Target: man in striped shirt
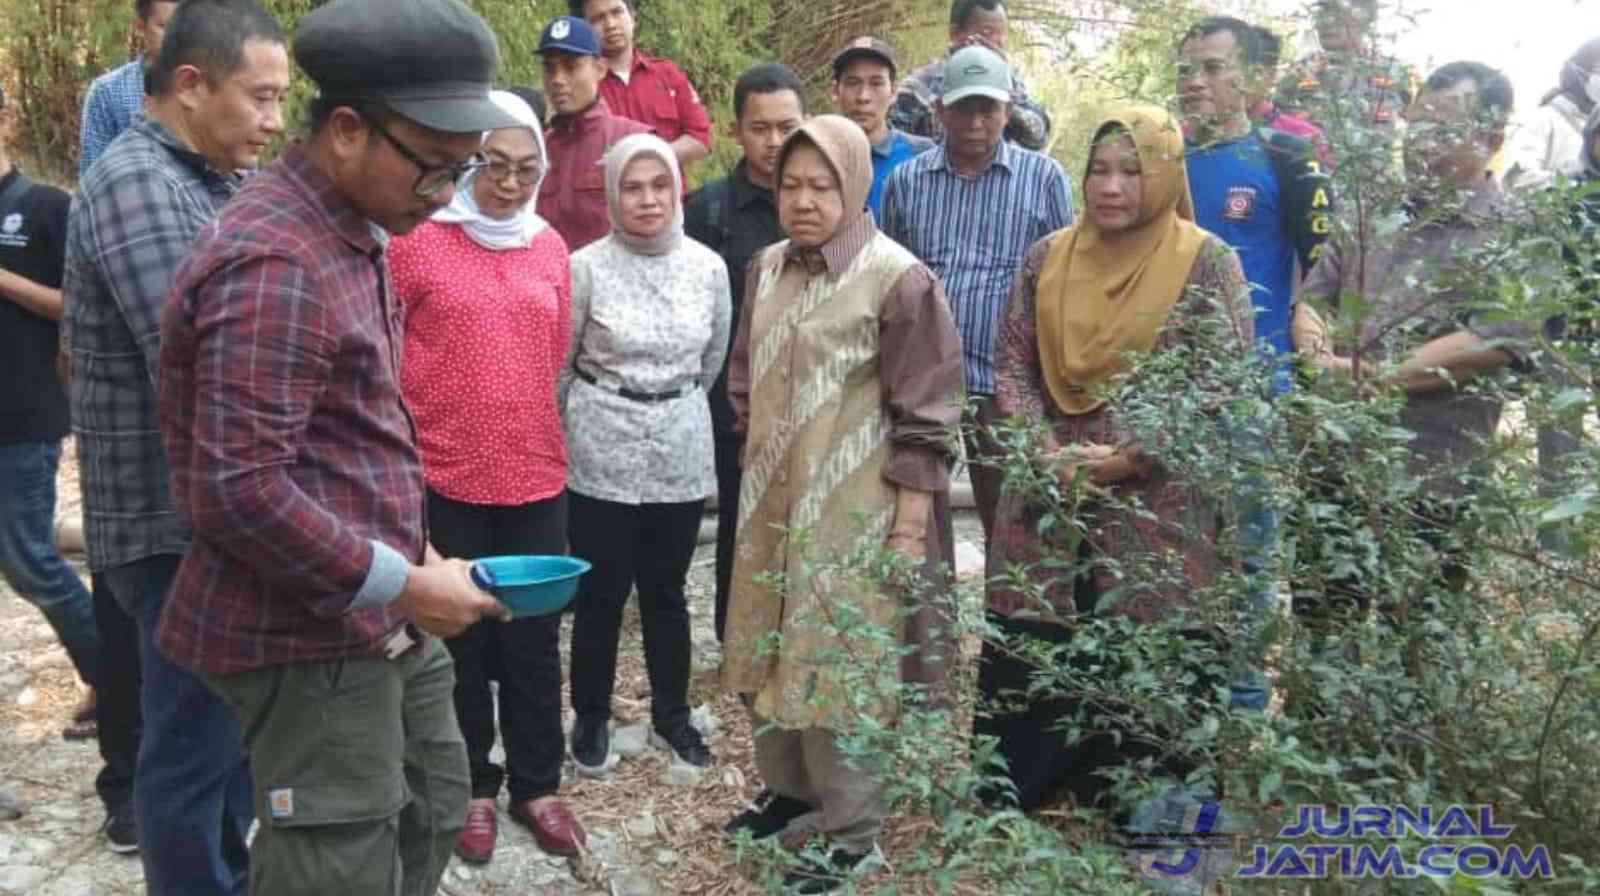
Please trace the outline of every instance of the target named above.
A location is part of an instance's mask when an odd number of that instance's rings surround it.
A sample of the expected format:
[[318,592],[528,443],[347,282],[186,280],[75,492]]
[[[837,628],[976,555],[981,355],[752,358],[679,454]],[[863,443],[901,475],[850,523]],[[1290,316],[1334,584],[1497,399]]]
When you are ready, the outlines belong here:
[[971,406],[966,448],[974,494],[987,536],[992,526],[1002,478],[999,468],[985,461],[996,452],[987,432],[993,421],[994,333],[1024,256],[1032,243],[1074,222],[1070,185],[1062,168],[1054,159],[1003,140],[1011,108],[1012,69],[999,55],[983,46],[969,46],[952,55],[945,65],[943,97],[935,103],[944,134],[939,145],[893,170],[884,190],[881,226],[885,233],[908,248],[938,276],[950,298],[963,345],[965,384]]

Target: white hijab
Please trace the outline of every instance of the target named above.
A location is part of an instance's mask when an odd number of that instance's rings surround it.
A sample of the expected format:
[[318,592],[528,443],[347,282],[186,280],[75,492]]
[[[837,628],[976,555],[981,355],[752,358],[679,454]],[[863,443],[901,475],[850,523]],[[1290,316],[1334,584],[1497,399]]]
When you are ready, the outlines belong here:
[[[546,228],[547,224],[535,211],[539,189],[544,177],[542,173],[530,200],[515,214],[505,219],[490,218],[480,210],[473,194],[477,173],[456,189],[452,202],[434,215],[432,220],[449,224],[459,224],[471,240],[490,250],[506,250],[527,248],[535,236]],[[541,125],[530,106],[519,97],[506,91],[491,91],[488,98],[533,134],[538,148],[542,172],[548,172],[548,163]],[[484,132],[486,141],[491,132]]]
[[[641,133],[627,136],[615,144],[606,152],[604,160],[604,178],[612,236],[630,250],[640,255],[664,255],[676,248],[681,242],[684,231],[684,216],[682,196],[682,179],[675,154],[665,141],[653,134]],[[630,162],[641,154],[651,155],[662,161],[672,174],[674,211],[671,222],[661,233],[653,237],[644,237],[627,232],[621,225],[620,187],[623,173]]]

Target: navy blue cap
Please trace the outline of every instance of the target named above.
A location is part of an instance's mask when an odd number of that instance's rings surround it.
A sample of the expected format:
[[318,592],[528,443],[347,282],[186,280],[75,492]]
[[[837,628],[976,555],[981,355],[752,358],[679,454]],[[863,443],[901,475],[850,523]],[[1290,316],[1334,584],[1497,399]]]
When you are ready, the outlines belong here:
[[580,18],[571,16],[563,16],[555,19],[545,28],[541,36],[537,52],[541,54],[554,51],[569,53],[582,56],[601,56],[600,46],[597,36],[588,22]]

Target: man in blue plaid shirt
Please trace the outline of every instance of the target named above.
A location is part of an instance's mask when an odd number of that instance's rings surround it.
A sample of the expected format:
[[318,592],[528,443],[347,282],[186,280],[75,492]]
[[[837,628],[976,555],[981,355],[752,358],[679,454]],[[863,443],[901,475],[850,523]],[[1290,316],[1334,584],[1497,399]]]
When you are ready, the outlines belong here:
[[141,107],[145,96],[145,69],[158,52],[166,26],[178,6],[177,0],[135,0],[135,14],[131,29],[143,53],[127,63],[101,75],[93,81],[86,95],[81,117],[78,175],[81,180],[115,138],[128,128]]

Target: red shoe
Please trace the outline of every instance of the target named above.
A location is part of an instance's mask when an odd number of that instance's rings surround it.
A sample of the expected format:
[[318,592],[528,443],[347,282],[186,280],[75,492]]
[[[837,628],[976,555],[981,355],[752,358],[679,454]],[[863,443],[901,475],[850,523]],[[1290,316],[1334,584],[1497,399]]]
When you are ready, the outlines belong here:
[[512,819],[530,830],[540,848],[546,853],[563,856],[575,856],[586,843],[586,832],[564,803],[555,799],[531,799],[518,803],[512,803],[509,808]]
[[464,862],[472,864],[485,864],[491,860],[497,840],[497,819],[494,801],[474,799],[468,804],[464,828],[457,841],[455,852]]

